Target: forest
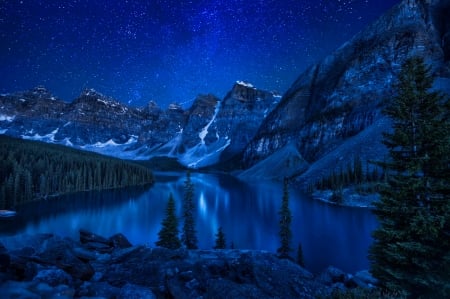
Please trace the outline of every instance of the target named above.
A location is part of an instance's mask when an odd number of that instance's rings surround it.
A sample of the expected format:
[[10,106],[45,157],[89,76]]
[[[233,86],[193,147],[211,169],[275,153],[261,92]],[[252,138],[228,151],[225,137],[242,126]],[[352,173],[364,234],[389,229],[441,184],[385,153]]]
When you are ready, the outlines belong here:
[[75,192],[118,188],[130,186],[153,184],[154,180],[152,172],[149,168],[135,163],[62,146],[34,141],[17,139],[1,135],[0,140],[0,209],[11,209],[18,205],[35,200],[42,199],[52,196]]

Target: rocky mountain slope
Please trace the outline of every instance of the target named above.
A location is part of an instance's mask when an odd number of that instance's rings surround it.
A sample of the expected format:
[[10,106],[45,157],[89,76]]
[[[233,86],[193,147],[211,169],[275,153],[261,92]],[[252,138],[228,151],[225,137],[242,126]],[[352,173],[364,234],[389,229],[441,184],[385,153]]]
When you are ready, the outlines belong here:
[[[248,168],[258,163],[259,175],[266,159],[287,145],[294,146],[305,160],[312,164],[302,178],[310,181],[318,178],[336,167],[342,167],[357,154],[364,160],[382,158],[386,151],[381,144],[381,132],[390,129],[389,121],[381,114],[381,109],[394,93],[393,85],[402,64],[407,58],[417,55],[424,57],[436,78],[436,87],[450,94],[450,0],[405,0],[393,8],[371,25],[322,61],[312,66],[301,75],[283,97],[279,105],[264,121],[256,136],[244,151],[244,163]],[[267,173],[271,172],[272,164],[267,161],[265,168]]]
[[38,87],[33,90],[0,96],[0,133],[23,138],[61,144],[123,158],[134,159],[146,159],[157,156],[175,157],[183,164],[193,168],[210,165],[232,156],[241,151],[254,136],[264,118],[275,106],[280,97],[273,93],[259,90],[244,82],[237,82],[223,101],[211,95],[202,95],[197,98],[190,109],[184,110],[180,105],[172,104],[165,111],[151,101],[147,107],[139,109],[127,106],[92,89],[86,89],[74,102],[68,103],[56,98],[43,87]]

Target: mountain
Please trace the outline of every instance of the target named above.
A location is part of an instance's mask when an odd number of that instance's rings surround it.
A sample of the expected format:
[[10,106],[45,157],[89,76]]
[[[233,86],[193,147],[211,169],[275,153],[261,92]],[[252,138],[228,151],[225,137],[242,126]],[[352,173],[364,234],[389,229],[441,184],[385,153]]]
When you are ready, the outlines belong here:
[[152,102],[142,108],[129,107],[92,89],[85,89],[78,98],[69,103],[55,97],[43,87],[37,87],[29,91],[0,95],[0,134],[64,145],[128,159],[146,159],[159,156],[176,158],[183,165],[195,168],[206,166],[228,159],[241,151],[254,136],[266,115],[275,107],[281,97],[274,93],[260,90],[247,83],[238,81],[222,101],[212,95],[199,95],[190,109],[184,110],[179,104],[171,104],[165,111]]
[[[330,55],[301,74],[283,97],[279,105],[267,116],[255,137],[244,150],[243,163],[248,168],[257,165],[259,177],[264,169],[267,176],[271,176],[273,163],[263,163],[270,157],[286,146],[294,147],[310,166],[299,179],[307,183],[313,182],[334,169],[345,167],[354,156],[359,156],[363,161],[382,159],[387,152],[381,142],[382,132],[390,129],[389,120],[380,112],[395,92],[393,86],[402,64],[407,58],[417,55],[424,57],[432,72],[436,77],[436,88],[450,94],[450,17],[450,0],[404,0]],[[300,164],[299,172],[306,169]]]

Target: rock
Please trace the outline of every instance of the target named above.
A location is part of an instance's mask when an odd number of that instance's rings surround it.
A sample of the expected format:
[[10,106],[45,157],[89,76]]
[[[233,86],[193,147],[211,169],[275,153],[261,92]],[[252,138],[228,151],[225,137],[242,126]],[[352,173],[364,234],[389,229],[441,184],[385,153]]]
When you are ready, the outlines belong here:
[[15,255],[11,255],[10,265],[8,270],[9,274],[13,275],[17,280],[22,281],[28,281],[33,279],[37,272],[37,265],[33,262],[26,258],[20,257]]
[[143,287],[127,283],[127,284],[122,287],[117,298],[120,299],[156,299],[156,296],[150,289]]
[[327,269],[318,276],[318,280],[328,285],[331,285],[335,283],[344,283],[346,277],[346,273],[339,269],[332,266],[329,266]]
[[109,284],[105,282],[84,282],[79,288],[76,293],[76,297],[96,297],[111,298],[115,298],[119,295],[120,289]]
[[8,251],[0,241],[0,272],[4,272],[9,268],[10,262],[11,259],[9,253],[8,255]]
[[86,262],[88,261],[95,260],[97,257],[95,253],[84,248],[80,247],[76,247],[72,249],[73,254],[78,258]]
[[25,282],[8,281],[0,285],[0,293],[2,298],[11,298],[36,299],[40,299],[41,297],[40,295],[36,294],[29,290],[30,284]]
[[364,270],[360,271],[355,274],[355,278],[357,278],[364,282],[365,283],[370,286],[374,286],[378,284],[378,280],[372,276],[370,272],[367,270]]
[[345,283],[344,283],[347,288],[354,288],[358,287],[363,288],[370,288],[370,286],[362,280],[357,277],[352,275],[353,276],[349,276]]
[[133,254],[133,252],[141,250],[144,247],[140,246],[133,246],[135,247],[130,247],[122,249],[114,250],[112,253],[111,258],[115,264],[120,262],[128,256],[128,255]]
[[47,269],[43,270],[40,270],[33,280],[35,282],[43,282],[49,285],[50,286],[54,287],[62,284],[69,285],[72,283],[72,277],[62,270],[60,269]]
[[55,236],[47,240],[40,251],[37,255],[43,263],[55,266],[65,271],[69,274],[75,279],[88,280],[91,278],[94,273],[92,266],[88,263],[86,263],[80,259],[76,257],[73,252],[73,248],[75,247],[74,242],[68,239]]
[[124,235],[120,233],[119,233],[112,236],[108,239],[109,243],[115,248],[122,249],[132,247],[132,245]]
[[79,231],[80,241],[82,244],[91,243],[96,243],[103,244],[109,246],[111,244],[109,240],[103,237],[88,231],[82,229]]
[[83,244],[83,246],[87,249],[91,251],[95,251],[101,253],[110,253],[113,251],[113,247],[107,244],[98,242],[88,242]]

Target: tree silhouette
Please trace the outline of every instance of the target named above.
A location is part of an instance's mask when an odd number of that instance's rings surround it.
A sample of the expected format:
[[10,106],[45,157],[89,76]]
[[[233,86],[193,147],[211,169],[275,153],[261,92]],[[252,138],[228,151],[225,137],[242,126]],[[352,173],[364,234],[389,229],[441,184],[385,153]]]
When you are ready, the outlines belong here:
[[225,235],[222,229],[222,227],[219,227],[218,231],[215,236],[216,236],[215,244],[214,249],[225,249],[226,247],[226,242]]
[[155,245],[160,247],[164,247],[170,249],[177,249],[181,247],[181,242],[178,236],[179,233],[178,228],[178,221],[176,217],[175,210],[176,210],[175,206],[175,202],[172,194],[170,194],[166,210],[166,215],[162,223],[162,228],[158,234],[159,238]]
[[381,190],[381,201],[377,203],[374,212],[378,218],[380,226],[374,233],[374,243],[370,250],[371,272],[380,282],[386,288],[412,298],[450,298],[450,175],[449,170],[450,164],[449,102],[437,93],[430,91],[434,81],[422,58],[411,58],[405,62],[400,73],[397,87],[397,95],[384,111],[393,121],[394,132],[384,134],[384,144],[388,147],[390,159],[379,163],[387,173],[387,181]]
[[276,250],[281,258],[289,258],[290,251],[292,250],[290,246],[292,236],[291,227],[292,215],[289,206],[289,198],[288,183],[287,179],[284,179],[283,195],[282,200],[282,204],[279,212],[280,218],[279,223],[279,227],[280,247]]

